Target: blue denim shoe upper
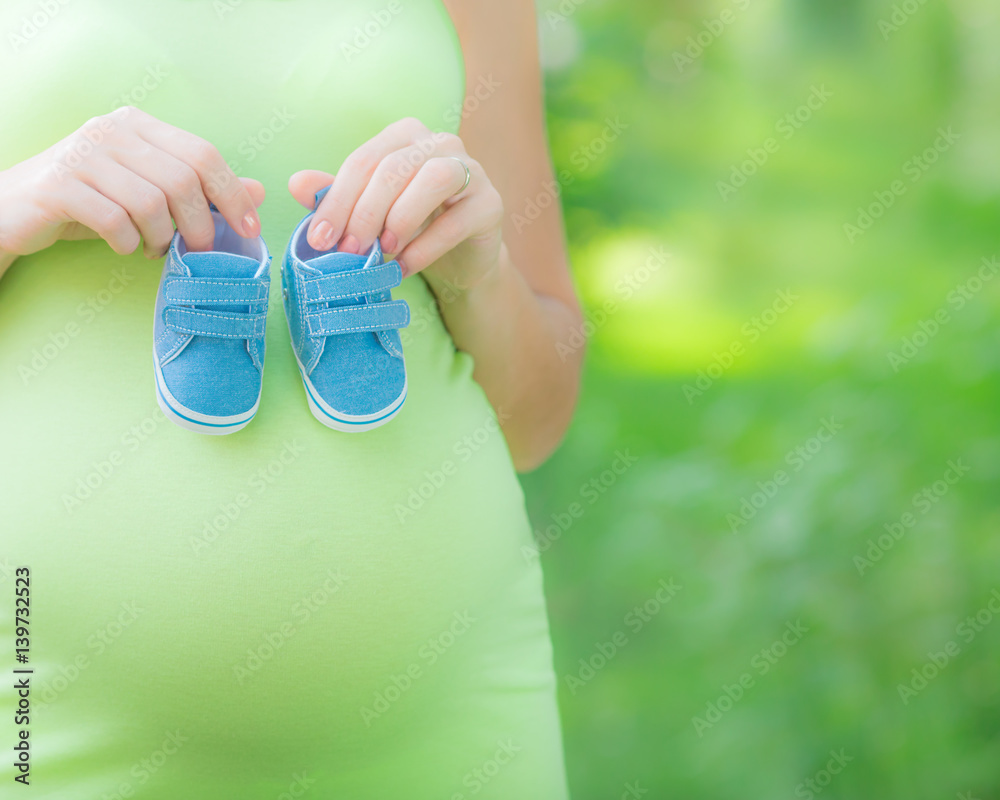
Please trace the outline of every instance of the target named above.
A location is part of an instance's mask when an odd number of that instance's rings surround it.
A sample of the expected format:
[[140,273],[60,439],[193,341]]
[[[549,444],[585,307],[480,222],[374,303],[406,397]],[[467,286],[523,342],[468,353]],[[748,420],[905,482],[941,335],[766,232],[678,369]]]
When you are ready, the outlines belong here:
[[[401,268],[395,260],[385,264],[378,240],[367,255],[355,255],[334,250],[322,252],[312,249],[305,237],[313,213],[302,219],[292,236],[282,264],[283,298],[291,339],[314,414],[326,425],[344,430],[365,429],[387,421],[405,401],[406,377],[399,328],[409,325],[409,308],[404,300],[392,300],[390,290],[402,282]],[[317,193],[316,206],[330,187]]]
[[212,205],[212,215],[217,227],[212,251],[190,252],[179,233],[175,234],[166,259],[155,306],[154,355],[158,372],[159,398],[176,414],[192,423],[196,430],[203,426],[222,428],[245,423],[259,400],[265,351],[265,334],[271,258],[262,239],[246,239],[235,232]]

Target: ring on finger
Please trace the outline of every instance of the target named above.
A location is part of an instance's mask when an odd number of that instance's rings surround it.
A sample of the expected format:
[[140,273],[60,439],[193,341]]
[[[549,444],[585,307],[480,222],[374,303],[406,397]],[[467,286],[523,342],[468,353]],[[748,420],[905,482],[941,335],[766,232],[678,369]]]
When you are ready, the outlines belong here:
[[471,172],[469,167],[464,160],[455,156],[445,156],[459,162],[465,171],[465,180],[463,186],[452,195],[454,196],[460,194],[466,190],[470,184],[471,180]]

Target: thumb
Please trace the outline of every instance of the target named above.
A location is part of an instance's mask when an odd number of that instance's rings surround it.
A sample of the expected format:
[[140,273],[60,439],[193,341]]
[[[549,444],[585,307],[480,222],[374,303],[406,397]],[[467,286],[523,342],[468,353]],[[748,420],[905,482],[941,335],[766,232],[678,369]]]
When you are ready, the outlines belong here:
[[320,190],[333,183],[335,176],[329,173],[317,170],[303,170],[291,175],[288,184],[289,191],[296,201],[311,211],[315,205],[315,194]]

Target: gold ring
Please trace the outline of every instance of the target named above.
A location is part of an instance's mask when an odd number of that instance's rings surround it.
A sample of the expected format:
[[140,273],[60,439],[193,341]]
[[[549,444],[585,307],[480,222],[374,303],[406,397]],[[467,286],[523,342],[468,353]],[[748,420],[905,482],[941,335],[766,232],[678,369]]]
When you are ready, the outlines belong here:
[[465,181],[461,189],[454,193],[453,196],[460,194],[467,189],[471,181],[471,172],[468,166],[460,157],[451,156],[447,158],[451,158],[459,162],[464,169],[466,174]]

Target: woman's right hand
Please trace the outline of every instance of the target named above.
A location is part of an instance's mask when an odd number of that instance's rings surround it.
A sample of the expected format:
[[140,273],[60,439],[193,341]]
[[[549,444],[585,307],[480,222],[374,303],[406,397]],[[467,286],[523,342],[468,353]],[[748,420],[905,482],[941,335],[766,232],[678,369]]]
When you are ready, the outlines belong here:
[[0,259],[7,261],[41,250],[59,240],[102,238],[119,254],[133,253],[142,241],[145,256],[152,259],[163,257],[169,247],[176,226],[191,251],[212,248],[215,228],[208,205],[212,201],[232,228],[247,239],[260,235],[260,222],[256,209],[264,200],[264,188],[257,180],[238,178],[215,147],[200,137],[169,125],[134,107],[124,107],[90,120],[72,134],[36,156],[0,172]]

